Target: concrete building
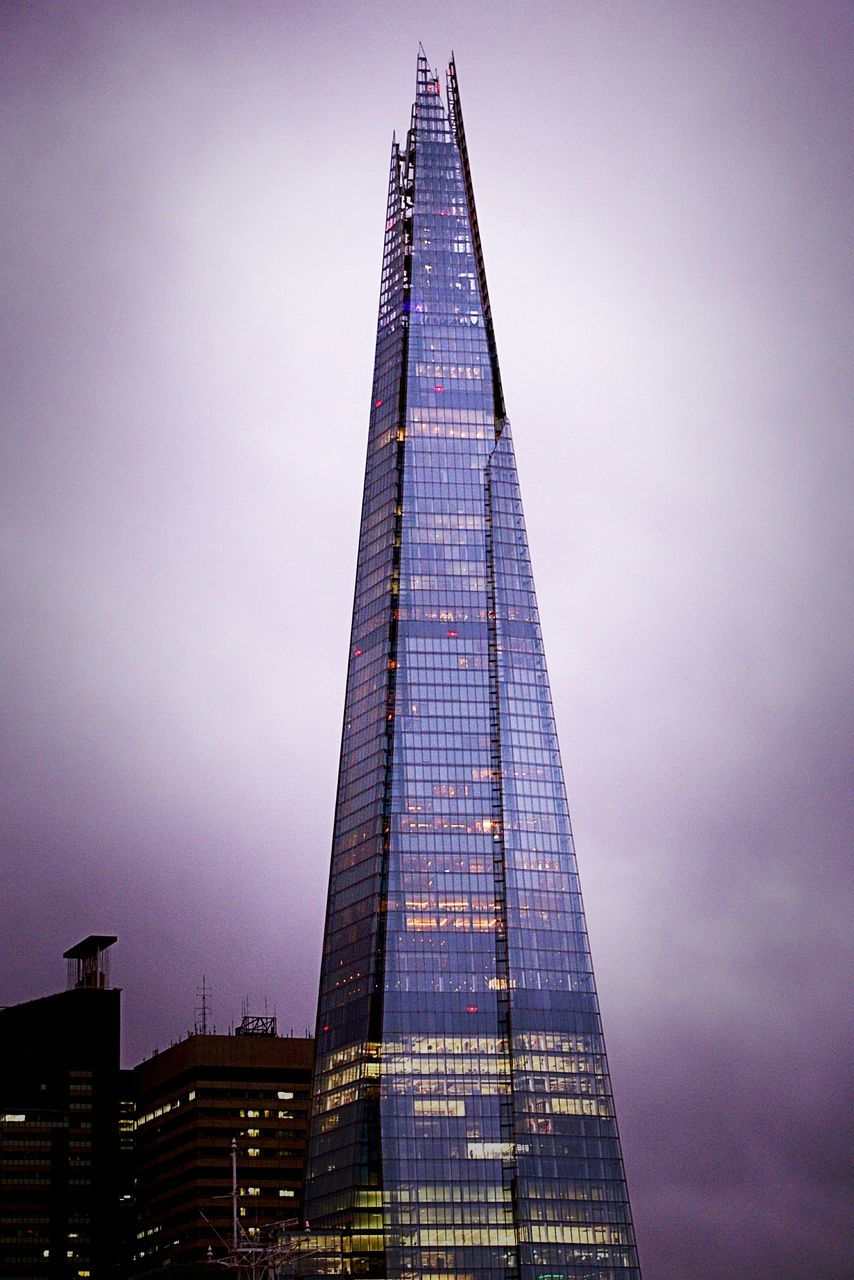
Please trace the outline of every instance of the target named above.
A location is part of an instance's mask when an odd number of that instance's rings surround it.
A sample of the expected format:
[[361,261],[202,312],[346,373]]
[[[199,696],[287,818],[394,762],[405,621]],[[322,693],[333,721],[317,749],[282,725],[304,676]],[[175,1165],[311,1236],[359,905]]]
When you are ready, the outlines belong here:
[[120,992],[109,984],[108,949],[117,939],[93,934],[64,954],[70,965],[67,991],[0,1009],[0,1277],[18,1280],[120,1280],[126,1273],[126,1240],[132,1224],[127,1142],[121,1141]]
[[237,1143],[237,1221],[241,1238],[259,1239],[265,1227],[278,1220],[302,1218],[302,1190],[314,1048],[314,1039],[278,1036],[273,1018],[245,1018],[234,1035],[195,1034],[138,1065],[133,1071],[137,1223],[132,1273],[135,1277],[156,1276],[168,1265],[171,1275],[182,1274],[173,1268],[206,1262],[207,1256],[222,1257],[232,1241],[232,1139]]

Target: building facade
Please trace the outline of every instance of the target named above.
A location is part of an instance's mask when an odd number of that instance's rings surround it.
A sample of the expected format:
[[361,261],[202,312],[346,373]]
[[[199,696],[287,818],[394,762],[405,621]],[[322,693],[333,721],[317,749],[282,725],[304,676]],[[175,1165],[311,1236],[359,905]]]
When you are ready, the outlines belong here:
[[393,141],[370,426],[320,993],[315,1083],[305,1213],[318,1228],[347,1232],[353,1274],[425,1280],[640,1280],[639,1269],[588,944],[511,440],[501,384],[454,63],[447,74],[447,103],[423,53],[419,54],[416,97],[405,145]]
[[258,1240],[271,1222],[302,1217],[305,1151],[314,1049],[313,1039],[278,1036],[272,1019],[244,1019],[243,1035],[195,1034],[142,1062],[133,1071],[137,1227],[132,1273],[135,1277],[186,1274],[181,1268],[206,1264],[209,1248],[214,1258],[222,1258],[232,1241],[232,1140],[237,1142],[237,1208],[240,1239]]
[[26,1280],[124,1280],[128,1245],[132,1228],[129,1153],[121,1135],[120,990],[110,987],[106,952],[116,938],[92,935],[64,954],[69,962],[69,983],[67,991],[0,1009],[0,1278]]

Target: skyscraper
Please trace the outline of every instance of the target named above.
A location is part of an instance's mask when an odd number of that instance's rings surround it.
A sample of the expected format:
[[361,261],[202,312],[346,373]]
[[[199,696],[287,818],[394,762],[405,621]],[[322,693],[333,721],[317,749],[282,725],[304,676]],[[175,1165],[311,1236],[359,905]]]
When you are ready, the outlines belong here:
[[313,1225],[348,1232],[354,1274],[426,1280],[640,1279],[589,951],[510,434],[499,370],[454,63],[447,70],[447,108],[423,52],[419,53],[416,97],[405,145],[393,141],[368,449],[322,971],[306,1211]]

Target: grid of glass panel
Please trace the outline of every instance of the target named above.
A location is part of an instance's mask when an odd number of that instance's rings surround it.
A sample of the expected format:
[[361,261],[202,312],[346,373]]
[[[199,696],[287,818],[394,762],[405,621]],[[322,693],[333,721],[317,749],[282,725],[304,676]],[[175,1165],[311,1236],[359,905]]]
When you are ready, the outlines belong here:
[[347,1229],[354,1271],[367,1275],[433,1280],[571,1280],[640,1280],[596,999],[510,436],[501,402],[454,75],[450,118],[424,56],[419,58],[416,104],[405,150],[393,146],[376,364],[319,1012],[317,1072],[306,1209],[316,1226]]

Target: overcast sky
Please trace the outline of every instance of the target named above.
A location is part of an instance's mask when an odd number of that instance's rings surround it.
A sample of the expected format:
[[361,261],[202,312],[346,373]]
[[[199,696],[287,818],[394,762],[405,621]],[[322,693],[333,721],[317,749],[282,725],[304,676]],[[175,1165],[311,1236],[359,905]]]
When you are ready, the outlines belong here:
[[390,137],[408,126],[418,40],[439,68],[456,51],[504,383],[513,427],[597,975],[646,1280],[843,1280],[850,1256],[844,1238],[846,861],[852,686],[850,274],[852,5],[843,2],[315,3],[6,0],[0,9],[2,360],[2,1002],[33,998],[63,986],[62,951],[88,932],[118,933],[113,979],[124,988],[127,1064],[185,1034],[204,973],[218,1030],[269,1002],[284,1029],[313,1026],[367,427]]

